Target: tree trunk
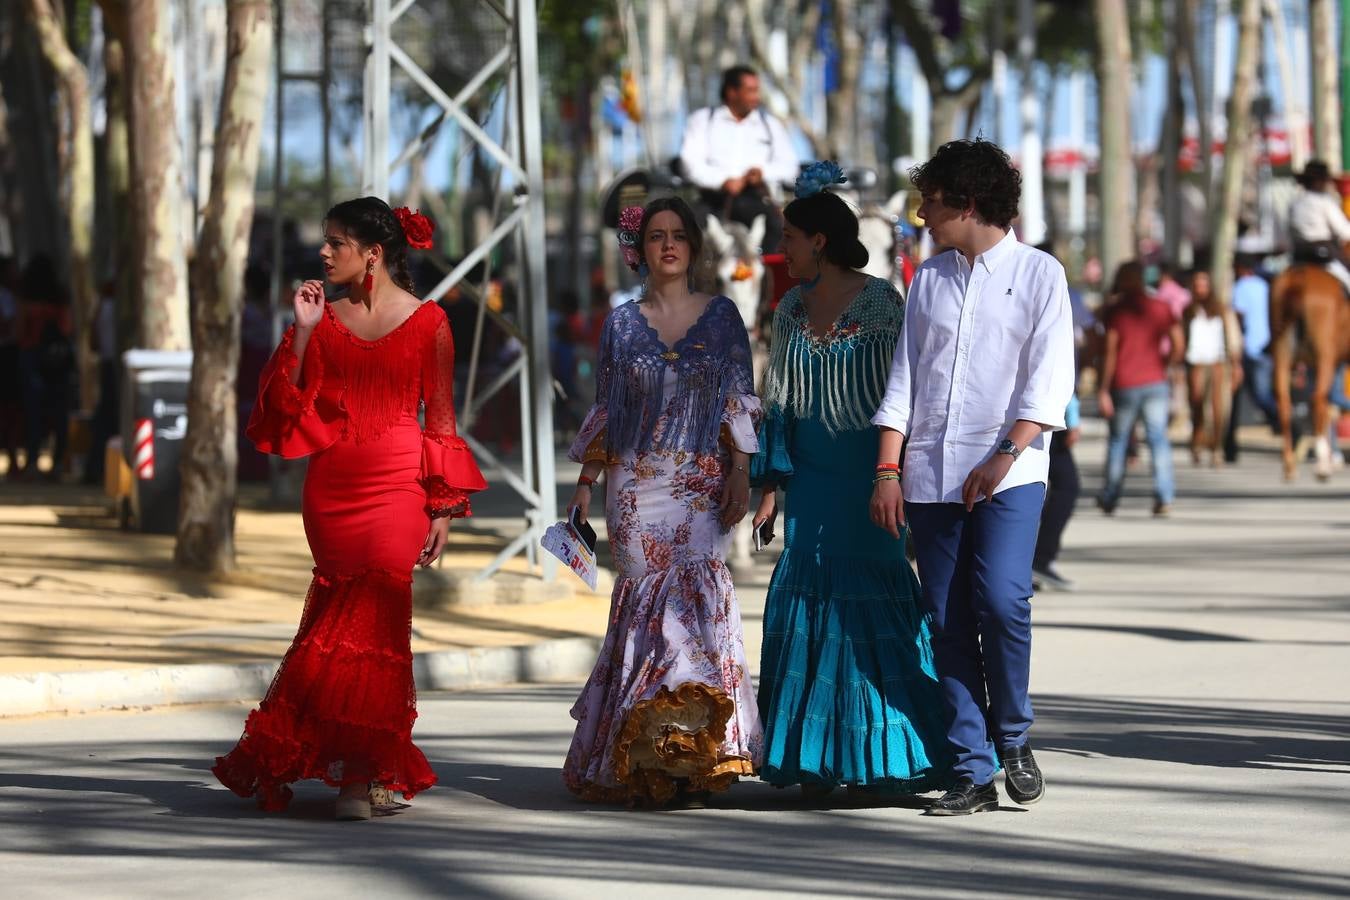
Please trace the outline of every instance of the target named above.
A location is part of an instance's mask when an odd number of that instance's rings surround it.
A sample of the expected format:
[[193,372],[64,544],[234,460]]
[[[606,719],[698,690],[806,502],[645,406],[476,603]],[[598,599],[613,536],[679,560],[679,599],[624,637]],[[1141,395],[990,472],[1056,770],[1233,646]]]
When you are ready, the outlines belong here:
[[1169,262],[1176,263],[1180,254],[1182,235],[1182,214],[1179,159],[1185,116],[1185,104],[1182,89],[1182,73],[1186,67],[1187,46],[1181,37],[1186,31],[1182,24],[1187,11],[1183,0],[1169,0],[1164,34],[1167,50],[1167,92],[1159,150],[1161,161],[1161,190],[1163,209],[1163,237],[1164,255]]
[[1313,83],[1312,104],[1315,155],[1329,165],[1333,171],[1338,170],[1341,162],[1340,103],[1338,84],[1338,35],[1333,7],[1334,0],[1310,0],[1310,36]]
[[[1055,201],[1055,189],[1048,179],[1045,186],[1044,204],[1046,241],[1053,246],[1057,245],[1063,234],[1062,220]],[[1067,74],[1061,67],[1051,66],[1044,84],[1044,92],[1040,98],[1040,109],[1052,111],[1056,108],[1057,88],[1062,83],[1067,85]],[[1044,115],[1041,120],[1041,145],[1045,149],[1051,145],[1056,124],[1053,115]]]
[[1265,0],[1263,10],[1271,25],[1273,53],[1278,71],[1283,105],[1283,116],[1290,147],[1290,167],[1296,171],[1301,171],[1308,161],[1307,126],[1301,95],[1294,73],[1294,67],[1285,16],[1280,0]]
[[0,255],[16,255],[14,227],[20,218],[14,214],[12,190],[17,174],[17,164],[14,140],[10,133],[8,108],[3,91],[0,91]]
[[182,491],[175,558],[178,564],[202,571],[227,571],[235,567],[234,524],[237,478],[236,378],[239,358],[243,276],[248,253],[260,143],[269,78],[273,33],[271,0],[228,0],[226,68],[216,134],[210,193],[193,268],[196,304],[192,321],[194,355],[188,402],[188,426],[181,465]]
[[[578,235],[586,233],[585,208],[592,195],[586,191],[587,148],[591,145],[590,125],[591,119],[590,99],[593,89],[593,79],[588,75],[578,86],[574,93],[574,117],[567,130],[570,145],[568,163],[569,171],[567,200],[565,217],[567,234]],[[589,267],[592,257],[579,251],[567,255],[569,271],[565,282],[573,287],[583,310],[589,310]]]
[[947,94],[933,94],[930,88],[930,146],[922,149],[921,153],[917,152],[921,148],[916,148],[917,157],[921,159],[927,158],[941,145],[953,139],[955,135],[957,117],[962,105],[958,98]]
[[647,28],[646,71],[643,80],[643,120],[641,127],[648,143],[652,164],[661,166],[669,159],[669,148],[666,141],[669,121],[669,109],[674,98],[669,95],[673,86],[666,67],[668,62],[667,35],[669,24],[669,12],[665,0],[649,0],[645,3]]
[[793,42],[792,61],[795,72],[787,72],[775,64],[769,49],[768,23],[770,17],[765,0],[744,0],[744,5],[730,8],[743,11],[750,46],[752,63],[781,90],[786,100],[790,118],[802,132],[816,153],[821,153],[825,145],[824,137],[817,134],[805,112],[805,73],[810,67],[813,46],[820,18],[820,4],[812,4],[805,12]]
[[60,174],[68,252],[67,260],[76,334],[81,337],[75,343],[81,409],[88,412],[95,406],[97,383],[97,362],[87,337],[95,319],[97,298],[95,291],[93,264],[94,151],[87,72],[67,42],[58,12],[50,0],[26,0],[26,6],[44,58],[54,74],[67,120],[59,130],[66,147],[56,155],[65,168]]
[[0,41],[0,87],[5,94],[9,132],[16,137],[12,145],[12,167],[5,188],[7,212],[11,221],[15,255],[24,260],[37,253],[46,253],[60,259],[63,246],[59,217],[52,215],[52,211],[62,208],[54,149],[58,141],[54,134],[50,100],[53,90],[49,74],[35,45],[36,39],[20,4],[0,3],[0,33],[7,37]]
[[117,0],[106,0],[101,5],[104,26],[105,120],[102,180],[106,210],[101,230],[108,236],[104,269],[113,273],[116,285],[118,348],[124,350],[136,345],[141,301],[133,264],[136,250],[135,219],[132,211],[130,157],[128,121],[128,85],[125,49],[125,6]]
[[1098,50],[1097,61],[1100,144],[1099,183],[1101,232],[1100,239],[1100,255],[1104,281],[1109,283],[1119,265],[1134,256],[1130,206],[1132,191],[1132,162],[1130,117],[1131,95],[1131,55],[1129,19],[1125,0],[1094,0]]
[[838,80],[834,90],[827,98],[827,128],[826,139],[830,145],[829,151],[834,158],[846,164],[859,164],[859,137],[857,123],[857,86],[861,70],[863,49],[859,26],[859,12],[857,0],[834,0],[831,4],[835,48],[838,55]]
[[181,175],[181,150],[177,135],[171,37],[165,0],[129,0],[127,11],[126,51],[130,89],[129,96],[130,151],[137,247],[134,269],[143,301],[140,307],[140,344],[149,349],[181,350],[189,348],[187,297],[188,286],[182,221],[184,197]]
[[1018,0],[1018,51],[1020,86],[1019,108],[1021,127],[1020,141],[1022,186],[1020,226],[1022,240],[1035,245],[1042,243],[1047,234],[1043,183],[1043,147],[1037,121],[1045,117],[1045,111],[1040,104],[1034,81],[1036,49],[1036,24],[1033,0]]
[[[993,74],[993,60],[988,58],[967,70],[964,81],[958,86],[951,86],[948,79],[952,66],[938,55],[940,37],[928,12],[922,11],[916,0],[890,0],[890,10],[904,35],[926,84],[931,99],[930,128],[930,144],[937,146],[954,139],[958,115],[964,111],[971,113],[964,125],[966,131],[972,130],[972,119],[985,84]],[[911,150],[920,160],[931,154],[932,147],[915,147]]]
[[1217,201],[1212,211],[1211,232],[1214,241],[1211,259],[1211,278],[1214,294],[1225,303],[1229,301],[1233,283],[1233,259],[1242,189],[1247,167],[1251,142],[1251,111],[1261,33],[1261,0],[1241,0],[1238,15],[1238,43],[1233,84],[1227,107],[1227,130],[1223,168]]
[[[1198,150],[1195,171],[1203,175],[1202,184],[1207,186],[1212,181],[1210,172],[1213,142],[1212,125],[1212,103],[1214,74],[1211,67],[1207,70],[1201,67],[1200,42],[1197,36],[1200,30],[1198,0],[1176,0],[1179,6],[1175,39],[1182,48],[1192,90],[1197,128]],[[1207,199],[1210,193],[1206,187],[1200,194]],[[1208,212],[1207,208],[1204,213],[1207,218]]]

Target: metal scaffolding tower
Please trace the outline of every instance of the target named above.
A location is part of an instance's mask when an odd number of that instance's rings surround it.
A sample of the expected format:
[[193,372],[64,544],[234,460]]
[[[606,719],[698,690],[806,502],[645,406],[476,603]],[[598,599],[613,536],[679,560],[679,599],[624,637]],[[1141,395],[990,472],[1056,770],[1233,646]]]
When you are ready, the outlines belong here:
[[[542,148],[540,119],[536,0],[478,0],[481,8],[500,18],[506,40],[451,97],[396,41],[394,25],[413,8],[445,0],[370,0],[363,108],[364,140],[363,191],[387,198],[391,176],[420,156],[443,125],[449,121],[499,166],[492,230],[426,295],[436,301],[458,284],[480,305],[473,346],[456,348],[461,357],[468,351],[471,361],[468,386],[462,397],[461,433],[493,480],[509,485],[525,502],[524,528],[477,577],[484,580],[522,551],[536,564],[538,541],[557,513],[552,414],[552,381],[549,357]],[[490,451],[468,431],[488,400],[514,382],[519,386],[522,446],[519,472]],[[515,322],[489,306],[486,293],[464,282],[470,272],[510,239],[519,270],[519,321]],[[441,115],[391,157],[390,109],[393,66],[405,72],[431,107],[439,107]],[[486,324],[502,329],[519,343],[523,353],[484,389],[477,390],[476,373]],[[469,112],[469,102],[492,81],[506,80],[506,125],[500,142]],[[542,575],[553,577],[553,557],[542,553]]]

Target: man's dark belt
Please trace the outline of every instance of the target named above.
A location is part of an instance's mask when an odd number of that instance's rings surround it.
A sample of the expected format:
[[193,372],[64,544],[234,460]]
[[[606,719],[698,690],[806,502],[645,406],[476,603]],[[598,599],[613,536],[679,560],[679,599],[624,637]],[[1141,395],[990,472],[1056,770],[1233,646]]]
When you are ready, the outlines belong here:
[[1325,265],[1332,261],[1341,259],[1343,251],[1337,242],[1328,240],[1329,241],[1294,242],[1292,256],[1294,263],[1305,263],[1317,265]]

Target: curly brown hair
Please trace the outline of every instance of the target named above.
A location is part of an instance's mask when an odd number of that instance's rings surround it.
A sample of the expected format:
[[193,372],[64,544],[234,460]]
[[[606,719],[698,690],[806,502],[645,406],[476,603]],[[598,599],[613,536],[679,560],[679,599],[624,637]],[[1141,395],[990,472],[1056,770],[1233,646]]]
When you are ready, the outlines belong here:
[[1005,152],[994,143],[977,138],[973,140],[957,140],[942,144],[930,160],[911,169],[908,176],[920,194],[929,195],[941,191],[943,205],[953,209],[965,209],[972,206],[981,220],[988,224],[1007,229],[1018,214],[1021,186],[1020,175]]

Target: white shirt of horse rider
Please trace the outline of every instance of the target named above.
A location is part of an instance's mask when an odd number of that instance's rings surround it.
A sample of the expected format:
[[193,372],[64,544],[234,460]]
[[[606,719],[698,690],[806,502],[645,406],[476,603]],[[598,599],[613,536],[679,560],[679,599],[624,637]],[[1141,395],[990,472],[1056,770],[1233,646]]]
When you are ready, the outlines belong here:
[[[1325,192],[1301,190],[1291,205],[1289,217],[1289,229],[1295,242],[1319,243],[1333,240],[1343,245],[1350,241],[1350,222],[1337,199]],[[1331,260],[1325,265],[1326,270],[1337,278],[1350,292],[1350,272],[1340,260]]]
[[687,122],[680,152],[680,157],[688,177],[699,188],[718,191],[727,180],[742,177],[751,169],[759,168],[772,190],[783,184],[791,183],[799,173],[799,161],[786,128],[780,120],[760,107],[739,121],[727,106],[697,110]]

